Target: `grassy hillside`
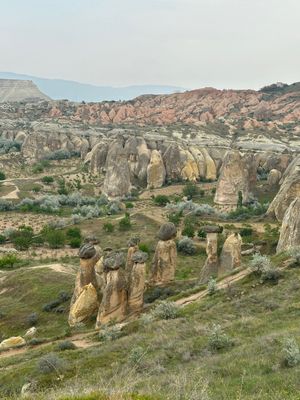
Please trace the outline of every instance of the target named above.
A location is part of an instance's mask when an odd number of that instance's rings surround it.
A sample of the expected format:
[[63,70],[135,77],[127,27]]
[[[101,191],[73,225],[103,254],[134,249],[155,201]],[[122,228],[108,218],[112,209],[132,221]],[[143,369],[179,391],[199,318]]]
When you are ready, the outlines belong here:
[[[175,318],[166,320],[151,320],[146,317],[130,323],[120,332],[113,330],[107,331],[102,341],[98,341],[98,334],[92,333],[91,347],[60,351],[57,341],[8,358],[0,358],[0,390],[2,398],[13,398],[13,393],[18,393],[25,382],[35,382],[39,392],[30,398],[47,399],[160,399],[262,399],[298,399],[300,367],[288,368],[283,365],[283,342],[286,337],[294,337],[299,342],[300,305],[298,292],[300,287],[299,272],[297,268],[285,269],[277,285],[261,284],[253,274],[235,285],[179,310]],[[53,276],[50,272],[48,282],[44,281],[40,270],[34,280],[40,279],[45,286],[40,292],[46,302],[46,291],[51,291],[51,297],[60,289],[57,285],[54,294],[51,290]],[[57,363],[57,370],[46,373],[41,362],[45,356]],[[61,325],[60,317],[50,313],[53,324]],[[30,310],[34,307],[28,296],[24,295],[24,304],[30,304]],[[272,260],[282,266],[283,257],[277,257]],[[26,285],[25,275],[18,275],[19,281]],[[17,306],[11,296],[11,306]],[[213,324],[220,325],[222,333]],[[67,279],[61,285],[67,285]]]

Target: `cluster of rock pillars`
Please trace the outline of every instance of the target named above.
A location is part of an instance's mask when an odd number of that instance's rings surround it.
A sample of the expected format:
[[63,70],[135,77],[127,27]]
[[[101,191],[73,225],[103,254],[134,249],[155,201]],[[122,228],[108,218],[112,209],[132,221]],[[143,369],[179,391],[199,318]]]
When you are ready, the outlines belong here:
[[[113,322],[122,322],[129,316],[141,312],[144,304],[144,292],[146,287],[146,262],[148,254],[139,250],[139,237],[129,239],[127,257],[122,252],[114,251],[108,251],[103,254],[95,238],[87,238],[85,243],[79,251],[80,268],[76,278],[75,288],[71,303],[69,318],[69,326],[74,326],[87,320],[97,312],[96,329]],[[219,226],[207,226],[203,228],[207,234],[207,258],[200,277],[200,282],[205,283],[212,277],[227,273],[240,266],[241,258],[241,245],[242,241],[240,235],[235,233],[228,236],[224,244],[220,258],[217,256]],[[160,228],[158,235],[159,240],[156,247],[149,279],[147,286],[164,285],[174,281],[175,277],[177,257],[177,252],[175,240],[177,233],[176,226],[172,223],[165,223]]]

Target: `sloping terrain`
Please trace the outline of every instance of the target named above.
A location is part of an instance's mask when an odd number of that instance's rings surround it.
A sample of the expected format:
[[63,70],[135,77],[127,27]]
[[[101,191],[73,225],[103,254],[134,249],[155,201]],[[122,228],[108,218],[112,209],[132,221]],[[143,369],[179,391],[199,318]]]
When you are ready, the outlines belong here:
[[4,79],[0,79],[0,102],[13,102],[30,101],[34,101],[49,100],[49,97],[42,93],[35,84],[31,81],[20,80]]

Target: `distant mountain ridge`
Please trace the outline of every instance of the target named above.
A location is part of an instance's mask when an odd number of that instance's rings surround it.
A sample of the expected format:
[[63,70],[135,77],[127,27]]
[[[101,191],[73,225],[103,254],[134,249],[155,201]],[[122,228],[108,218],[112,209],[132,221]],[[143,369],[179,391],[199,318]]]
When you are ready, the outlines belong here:
[[83,101],[88,102],[94,102],[118,100],[129,100],[145,94],[169,94],[186,90],[175,86],[151,85],[140,85],[124,87],[120,87],[100,86],[73,81],[58,79],[51,79],[36,77],[34,76],[9,72],[0,72],[0,79],[32,80],[41,91],[54,100],[65,99],[72,101],[79,102]]
[[18,102],[22,101],[33,102],[44,100],[50,100],[50,98],[39,90],[39,88],[30,80],[23,80],[1,79],[0,77],[0,103],[7,102]]

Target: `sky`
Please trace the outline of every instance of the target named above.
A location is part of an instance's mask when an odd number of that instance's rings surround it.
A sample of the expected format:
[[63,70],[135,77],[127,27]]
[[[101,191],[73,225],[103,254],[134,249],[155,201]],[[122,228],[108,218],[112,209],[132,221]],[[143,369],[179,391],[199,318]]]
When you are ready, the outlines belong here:
[[23,73],[48,78],[60,78],[101,85],[121,86],[145,84],[175,85],[185,88],[197,88],[211,86],[219,88],[258,88],[277,81],[289,83],[300,81],[300,0],[294,0],[17,0],[0,0],[1,19],[0,30],[0,71]]

